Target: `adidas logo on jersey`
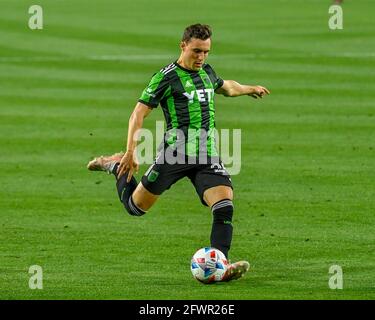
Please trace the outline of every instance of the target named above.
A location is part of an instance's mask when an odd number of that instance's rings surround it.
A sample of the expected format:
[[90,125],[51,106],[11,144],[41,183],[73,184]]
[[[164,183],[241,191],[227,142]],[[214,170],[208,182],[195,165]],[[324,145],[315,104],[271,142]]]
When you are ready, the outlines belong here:
[[185,85],[186,88],[192,87],[194,85],[189,81],[187,81]]

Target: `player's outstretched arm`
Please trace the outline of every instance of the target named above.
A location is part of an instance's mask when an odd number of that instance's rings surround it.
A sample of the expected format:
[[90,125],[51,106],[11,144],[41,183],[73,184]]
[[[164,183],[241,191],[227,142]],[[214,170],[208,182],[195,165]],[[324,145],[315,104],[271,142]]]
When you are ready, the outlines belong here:
[[270,92],[266,87],[256,85],[258,86],[243,85],[233,80],[224,80],[224,82],[223,86],[216,90],[215,92],[219,94],[223,94],[225,96],[231,97],[235,97],[244,95],[248,95],[254,98],[261,98],[266,95],[271,93]]
[[117,172],[117,177],[119,178],[128,171],[127,183],[130,181],[133,174],[138,171],[139,166],[135,157],[135,150],[137,143],[136,132],[142,128],[144,119],[148,116],[152,109],[146,105],[142,103],[138,102],[136,106],[129,119],[128,133],[127,142],[127,147],[126,151],[119,164]]

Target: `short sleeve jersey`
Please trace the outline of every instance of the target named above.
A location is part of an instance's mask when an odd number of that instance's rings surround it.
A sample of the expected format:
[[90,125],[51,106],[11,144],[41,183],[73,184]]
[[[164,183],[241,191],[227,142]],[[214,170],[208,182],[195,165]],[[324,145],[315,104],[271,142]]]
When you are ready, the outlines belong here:
[[[186,69],[175,62],[155,73],[139,99],[140,102],[152,108],[156,108],[160,104],[163,111],[168,130],[179,129],[189,137],[186,141],[191,141],[191,132],[199,132],[199,130],[204,130],[209,133],[207,139],[208,147],[208,154],[213,149],[209,147],[214,141],[213,130],[215,127],[215,112],[214,97],[215,91],[222,86],[224,82],[221,78],[217,76],[213,68],[208,64],[204,64],[199,71],[194,71]],[[173,138],[172,143],[176,142],[176,137]]]

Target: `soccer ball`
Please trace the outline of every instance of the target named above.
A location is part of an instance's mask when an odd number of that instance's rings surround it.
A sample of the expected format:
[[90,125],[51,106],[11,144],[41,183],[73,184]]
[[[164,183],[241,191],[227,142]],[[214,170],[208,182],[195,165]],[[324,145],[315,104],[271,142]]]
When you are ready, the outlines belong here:
[[214,282],[221,281],[227,270],[228,266],[228,262],[224,254],[220,250],[210,247],[206,247],[198,250],[193,256],[191,262],[191,271],[194,278],[201,282],[206,284]]

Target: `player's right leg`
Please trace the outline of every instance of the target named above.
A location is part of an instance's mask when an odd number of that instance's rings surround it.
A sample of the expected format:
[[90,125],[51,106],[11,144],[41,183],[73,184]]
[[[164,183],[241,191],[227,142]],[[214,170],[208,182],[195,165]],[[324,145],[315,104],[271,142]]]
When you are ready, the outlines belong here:
[[158,195],[153,194],[143,187],[142,183],[137,184],[137,182],[134,176],[131,178],[130,182],[127,182],[128,173],[126,173],[119,178],[117,178],[117,169],[123,155],[123,153],[118,153],[111,156],[102,156],[90,161],[87,166],[89,170],[96,171],[105,171],[116,176],[116,185],[119,197],[125,208],[130,215],[139,216],[145,214],[150,207],[154,204],[158,197]]
[[152,206],[157,200],[158,196],[145,189],[141,181],[139,185],[133,175],[129,183],[128,181],[127,183],[128,171],[119,178],[117,176],[117,170],[119,163],[116,163],[113,168],[112,172],[116,178],[116,185],[119,197],[125,208],[130,215],[141,216],[145,214]]

